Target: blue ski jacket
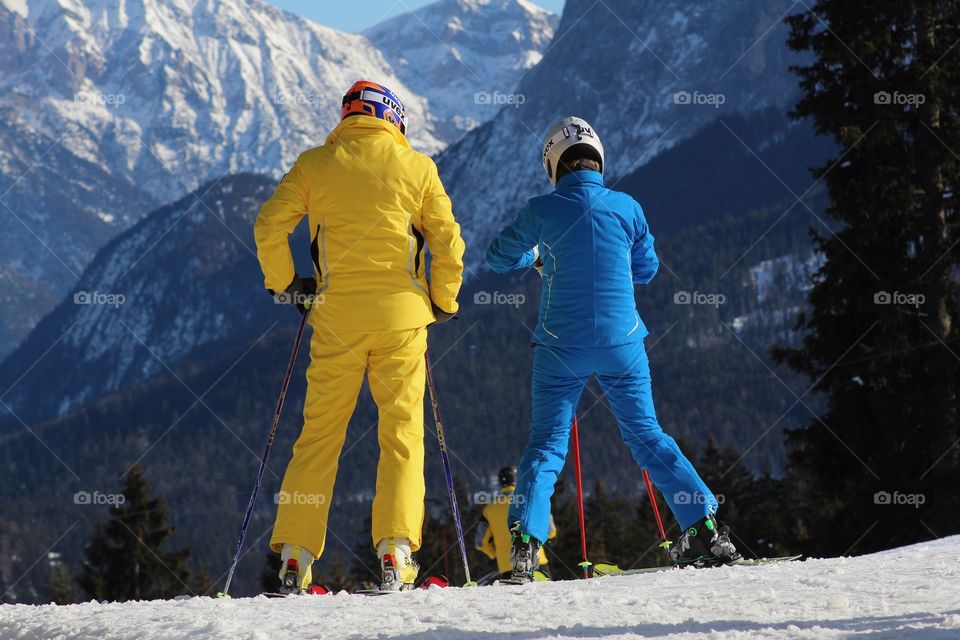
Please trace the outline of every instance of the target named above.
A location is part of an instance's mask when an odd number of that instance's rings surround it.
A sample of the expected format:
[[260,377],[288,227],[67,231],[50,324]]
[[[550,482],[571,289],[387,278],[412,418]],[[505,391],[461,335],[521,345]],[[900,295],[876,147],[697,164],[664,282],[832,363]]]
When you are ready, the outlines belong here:
[[552,193],[530,199],[510,225],[493,241],[486,254],[487,263],[498,273],[532,266],[534,262],[533,246],[537,245],[544,264],[539,320],[533,337],[535,343],[544,345],[602,347],[622,345],[642,341],[648,332],[637,311],[633,284],[649,284],[660,266],[654,248],[654,240],[640,206],[630,195],[605,188],[601,173],[592,171],[576,171],[561,177]]

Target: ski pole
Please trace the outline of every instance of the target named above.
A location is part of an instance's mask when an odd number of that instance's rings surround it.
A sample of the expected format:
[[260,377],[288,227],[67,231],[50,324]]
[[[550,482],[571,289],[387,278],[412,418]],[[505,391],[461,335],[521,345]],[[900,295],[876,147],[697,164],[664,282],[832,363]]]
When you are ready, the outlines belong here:
[[593,564],[588,561],[583,492],[580,454],[578,420],[575,414],[572,424],[572,434],[574,461],[574,469],[576,477],[577,496],[578,500],[579,520],[583,561],[579,565],[583,570],[583,578],[586,579],[590,577],[590,566]]
[[669,553],[669,548],[672,544],[667,537],[665,531],[655,495],[651,479],[647,470],[643,468],[642,472],[649,498],[662,540],[659,546],[666,552]]
[[297,330],[293,347],[268,435],[255,482],[242,524],[233,559],[226,580],[223,592],[217,593],[218,597],[229,598],[229,590],[241,553],[247,531],[262,483],[267,460],[272,447],[280,419],[287,392],[299,350],[307,319],[308,314],[304,312]]
[[466,580],[465,586],[476,586],[476,583],[471,580],[461,518],[456,496],[451,466],[438,404],[438,397],[432,373],[429,356],[425,351],[426,379],[431,401],[441,455],[443,463],[448,494],[462,558]]

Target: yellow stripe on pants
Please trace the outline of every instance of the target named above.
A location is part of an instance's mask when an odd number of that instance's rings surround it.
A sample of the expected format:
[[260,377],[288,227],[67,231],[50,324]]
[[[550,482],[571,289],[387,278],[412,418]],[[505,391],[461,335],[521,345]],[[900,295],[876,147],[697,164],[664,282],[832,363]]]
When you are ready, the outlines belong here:
[[377,333],[355,334],[331,331],[327,328],[315,327],[311,341],[311,362],[308,368],[303,431],[293,447],[293,455],[283,479],[276,521],[270,545],[278,553],[285,542],[304,547],[319,557],[324,549],[328,519],[339,458],[365,373],[379,413],[378,436],[380,452],[372,517],[372,537],[374,546],[383,537],[404,537],[410,539],[413,552],[420,547],[424,508],[424,426],[423,403],[427,328]]

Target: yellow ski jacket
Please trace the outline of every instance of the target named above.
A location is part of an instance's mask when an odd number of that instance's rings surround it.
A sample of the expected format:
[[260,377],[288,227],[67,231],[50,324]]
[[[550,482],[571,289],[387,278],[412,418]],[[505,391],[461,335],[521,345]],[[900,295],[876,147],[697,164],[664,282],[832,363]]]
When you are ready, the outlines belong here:
[[[318,298],[310,315],[315,327],[350,332],[378,332],[420,328],[435,320],[430,301],[445,312],[454,313],[458,310],[457,296],[462,282],[464,243],[433,159],[412,149],[404,135],[392,124],[372,117],[356,116],[343,120],[329,135],[325,144],[302,153],[269,200],[261,208],[253,231],[267,290],[282,291],[292,283],[295,273],[288,237],[304,216],[309,215],[312,259],[318,286]],[[426,277],[425,245],[432,255],[429,284]]]

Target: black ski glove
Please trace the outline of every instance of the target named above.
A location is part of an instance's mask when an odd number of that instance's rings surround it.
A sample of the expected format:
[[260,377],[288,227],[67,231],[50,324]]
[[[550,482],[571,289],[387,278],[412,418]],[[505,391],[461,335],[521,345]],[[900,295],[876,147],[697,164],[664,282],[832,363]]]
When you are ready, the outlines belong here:
[[282,292],[278,293],[271,290],[267,291],[273,296],[276,303],[294,305],[301,314],[307,314],[310,308],[315,301],[317,288],[316,278],[312,277],[305,278],[295,275],[293,280],[289,286]]
[[435,304],[431,303],[433,312],[436,317],[435,324],[442,324],[452,319],[460,319],[455,313],[450,313],[446,312],[441,309]]

